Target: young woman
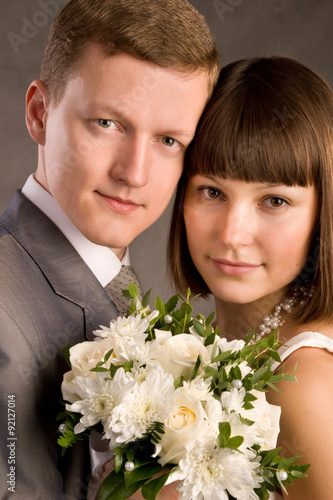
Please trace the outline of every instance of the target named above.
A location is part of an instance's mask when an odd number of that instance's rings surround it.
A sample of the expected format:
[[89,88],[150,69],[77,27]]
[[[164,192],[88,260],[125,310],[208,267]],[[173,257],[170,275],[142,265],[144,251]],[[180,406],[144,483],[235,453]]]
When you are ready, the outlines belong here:
[[[244,336],[253,326],[262,337],[278,326],[281,341],[288,345],[280,350],[285,372],[292,373],[296,364],[298,383],[280,382],[280,392],[269,394],[270,402],[282,406],[281,430],[278,444],[285,456],[302,456],[303,463],[311,463],[307,478],[295,482],[288,490],[288,500],[333,499],[333,277],[333,91],[323,79],[299,62],[283,57],[273,57],[239,61],[223,68],[215,93],[200,122],[195,139],[188,152],[187,165],[177,192],[169,240],[169,262],[178,289],[191,288],[192,293],[213,294],[216,302],[217,323],[223,335],[231,339]],[[274,498],[282,498],[277,491]]]

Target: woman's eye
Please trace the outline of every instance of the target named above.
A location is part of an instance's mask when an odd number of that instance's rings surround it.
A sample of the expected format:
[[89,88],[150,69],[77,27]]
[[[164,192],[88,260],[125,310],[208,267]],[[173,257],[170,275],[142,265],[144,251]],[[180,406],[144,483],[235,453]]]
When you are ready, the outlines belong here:
[[276,196],[277,197],[271,197],[266,200],[270,207],[275,208],[279,208],[287,204],[286,200],[280,197]]
[[100,127],[107,129],[112,128],[112,129],[117,128],[116,124],[111,120],[107,119],[98,119],[97,122]]
[[218,189],[211,187],[207,189],[208,194],[210,198],[215,199],[220,197],[221,193],[222,192]]
[[221,197],[221,192],[219,189],[212,187],[204,187],[200,189],[208,199],[217,199]]
[[170,137],[166,136],[161,139],[162,144],[166,146],[171,148],[174,147],[179,147],[180,145],[180,143],[174,139]]

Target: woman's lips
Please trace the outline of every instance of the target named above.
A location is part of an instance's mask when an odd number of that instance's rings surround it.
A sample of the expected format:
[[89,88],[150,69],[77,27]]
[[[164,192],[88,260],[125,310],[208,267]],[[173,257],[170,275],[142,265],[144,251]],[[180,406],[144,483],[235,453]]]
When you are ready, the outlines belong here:
[[258,269],[261,266],[248,263],[242,262],[236,262],[229,261],[222,259],[223,260],[217,259],[211,259],[216,268],[224,274],[232,276],[237,276],[251,273]]
[[118,213],[125,214],[131,213],[132,212],[138,209],[141,205],[135,203],[131,200],[126,200],[116,197],[110,197],[99,193],[100,195],[108,205],[111,209]]

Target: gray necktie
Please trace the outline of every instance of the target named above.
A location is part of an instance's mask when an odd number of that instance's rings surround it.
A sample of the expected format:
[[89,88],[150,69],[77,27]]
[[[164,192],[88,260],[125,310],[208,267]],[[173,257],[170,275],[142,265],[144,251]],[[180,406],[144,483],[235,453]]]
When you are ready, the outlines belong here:
[[143,296],[142,288],[137,275],[132,267],[126,265],[122,265],[121,269],[117,275],[104,287],[111,299],[115,304],[120,314],[125,315],[131,303],[131,300],[126,298],[122,293],[122,291],[127,289],[130,282],[134,284],[138,287],[138,295],[140,300],[142,300]]

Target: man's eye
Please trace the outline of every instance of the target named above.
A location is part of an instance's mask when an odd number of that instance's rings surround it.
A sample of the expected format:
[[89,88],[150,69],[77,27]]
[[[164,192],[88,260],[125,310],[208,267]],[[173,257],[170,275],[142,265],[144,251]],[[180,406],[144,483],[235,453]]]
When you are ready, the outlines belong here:
[[174,139],[166,136],[161,139],[162,144],[171,148],[174,147],[179,147],[180,145],[180,143]]
[[113,128],[117,128],[116,124],[111,120],[107,119],[98,119],[97,122],[99,126],[106,129]]

